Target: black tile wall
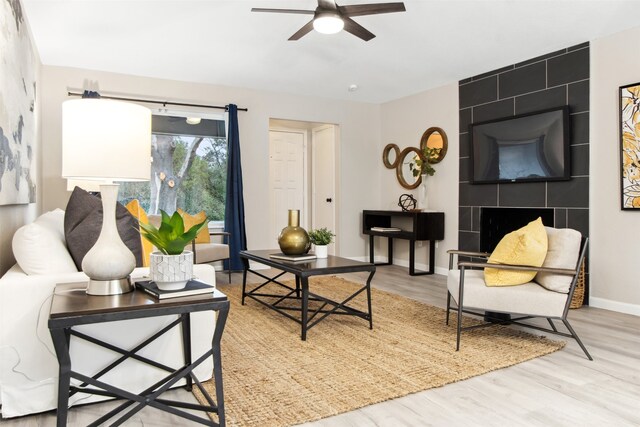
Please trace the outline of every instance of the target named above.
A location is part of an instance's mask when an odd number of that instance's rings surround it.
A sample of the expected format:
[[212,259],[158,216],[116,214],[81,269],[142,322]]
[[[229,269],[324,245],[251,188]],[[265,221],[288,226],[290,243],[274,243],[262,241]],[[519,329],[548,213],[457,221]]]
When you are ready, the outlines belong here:
[[459,100],[460,108],[464,108],[497,100],[497,76],[493,76],[459,86]]
[[470,155],[470,142],[468,133],[462,133],[464,134],[460,134],[459,140],[460,146],[460,157],[462,158],[471,156]]
[[571,176],[584,176],[589,175],[589,144],[584,144],[580,145],[575,145],[570,147],[571,171]]
[[472,229],[471,214],[472,216],[472,208],[468,207],[459,207],[459,229],[462,230],[471,231]]
[[589,80],[568,84],[568,103],[571,107],[571,112],[574,113],[584,112],[589,110]]
[[546,88],[546,61],[536,63],[510,71],[505,72],[499,75],[499,99],[510,98],[517,95],[538,91]]
[[473,185],[466,183],[459,183],[459,206],[498,206],[498,184]]
[[[479,250],[479,216],[481,207],[529,207],[554,208],[555,227],[571,227],[588,236],[589,230],[589,83],[590,73],[589,66],[590,48],[587,42],[459,81],[460,125],[459,243],[459,248],[466,250]],[[491,184],[475,185],[468,183],[470,168],[470,137],[467,132],[469,124],[553,108],[566,105],[570,108],[571,156],[571,179],[567,181],[555,181],[535,183]]]
[[585,112],[571,115],[571,145],[589,143],[589,112]]
[[466,109],[461,109],[459,113],[459,132],[462,133],[468,132],[468,128],[469,126],[472,122],[472,111],[471,107]]
[[570,180],[566,181],[556,181],[547,183],[547,207],[573,207],[588,208],[589,202],[589,176],[584,177],[574,177]]
[[498,206],[511,207],[539,207],[545,205],[546,187],[545,182],[533,182],[531,183],[514,183],[500,184],[499,189],[499,201]]
[[538,62],[557,56],[565,54],[569,50],[565,49],[563,49],[558,51],[547,54],[537,57],[531,59],[520,63],[515,64],[515,68],[517,68],[525,66],[533,63]]
[[516,97],[515,100],[515,115],[544,110],[566,105],[567,95],[566,86],[559,86],[551,89],[547,89],[532,93]]
[[470,77],[470,81],[475,81],[491,76],[498,74],[505,71],[511,70],[515,67],[512,65],[505,67],[475,76],[471,78]]
[[513,115],[514,107],[514,102],[513,98],[503,100],[484,104],[473,108],[472,111],[473,122],[476,123],[495,119]]
[[575,229],[579,231],[584,235],[589,235],[589,209],[568,209],[568,220],[567,227]]
[[459,249],[465,251],[478,252],[480,247],[479,240],[479,233],[475,232],[469,232],[461,231],[459,235]]
[[547,61],[547,71],[548,87],[565,84],[577,81],[584,80],[589,78],[589,48],[583,48],[557,57],[551,58]]
[[472,231],[480,232],[480,208],[478,207],[473,207],[472,210]]
[[554,226],[557,228],[566,228],[567,226],[567,209],[562,209],[556,208],[558,209],[554,209]]

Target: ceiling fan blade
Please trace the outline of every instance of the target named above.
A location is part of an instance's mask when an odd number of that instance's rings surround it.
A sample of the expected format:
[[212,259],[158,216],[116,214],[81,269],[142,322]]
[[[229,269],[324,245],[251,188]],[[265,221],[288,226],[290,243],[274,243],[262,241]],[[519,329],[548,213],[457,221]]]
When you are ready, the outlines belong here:
[[360,38],[365,41],[369,41],[375,37],[375,35],[348,17],[343,17],[344,23],[344,30]]
[[313,30],[313,19],[306,24],[299,30],[288,39],[290,41],[294,41],[299,40],[299,39]]
[[252,8],[251,11],[254,12],[261,12],[280,13],[301,14],[308,14],[312,15],[316,12],[307,10],[285,9],[281,9],[259,8]]
[[404,3],[400,2],[396,2],[392,3],[366,4],[356,5],[338,6],[338,9],[343,16],[350,16],[348,17],[388,13],[399,12],[405,12],[406,10]]

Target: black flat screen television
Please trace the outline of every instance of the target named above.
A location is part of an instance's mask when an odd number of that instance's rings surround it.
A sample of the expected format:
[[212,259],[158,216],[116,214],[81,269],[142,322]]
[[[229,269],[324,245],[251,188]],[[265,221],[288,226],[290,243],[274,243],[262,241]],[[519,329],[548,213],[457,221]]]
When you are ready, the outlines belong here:
[[569,110],[567,106],[559,108],[478,123],[470,125],[469,132],[471,143],[471,184],[566,180],[570,179],[570,159]]

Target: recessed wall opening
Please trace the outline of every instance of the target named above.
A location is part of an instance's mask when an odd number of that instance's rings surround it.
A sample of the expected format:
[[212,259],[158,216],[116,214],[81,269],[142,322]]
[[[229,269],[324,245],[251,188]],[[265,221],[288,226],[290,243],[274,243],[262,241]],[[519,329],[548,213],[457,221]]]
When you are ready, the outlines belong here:
[[524,226],[541,216],[544,226],[554,227],[554,209],[550,208],[490,208],[482,207],[480,210],[480,251],[485,252],[492,252],[501,239],[507,234]]

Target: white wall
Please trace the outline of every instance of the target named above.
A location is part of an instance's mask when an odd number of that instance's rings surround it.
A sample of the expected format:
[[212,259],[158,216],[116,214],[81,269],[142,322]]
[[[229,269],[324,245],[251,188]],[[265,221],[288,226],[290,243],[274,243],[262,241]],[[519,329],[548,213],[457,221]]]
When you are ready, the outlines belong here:
[[380,105],[341,101],[203,84],[174,81],[63,67],[43,66],[42,71],[42,106],[44,209],[65,208],[69,195],[61,175],[61,104],[67,97],[68,89],[80,90],[85,80],[96,81],[104,94],[219,105],[234,103],[241,107],[247,107],[249,112],[238,112],[244,187],[245,215],[249,248],[256,249],[277,247],[276,237],[268,234],[268,195],[268,139],[269,119],[274,118],[339,124],[341,133],[339,149],[340,164],[338,168],[340,178],[341,196],[336,234],[340,234],[343,244],[340,249],[340,256],[359,257],[364,255],[364,239],[361,235],[359,221],[361,210],[377,206],[380,196],[374,172],[379,161],[380,121]]
[[[382,104],[382,134],[377,153],[377,163],[380,174],[380,209],[391,210],[401,209],[397,205],[399,196],[404,193],[411,193],[418,199],[418,190],[407,190],[400,185],[396,178],[395,170],[385,168],[382,162],[382,150],[388,143],[395,143],[401,150],[408,146],[419,147],[421,136],[429,127],[440,127],[446,132],[448,139],[448,151],[444,160],[435,165],[436,173],[427,179],[428,209],[445,212],[445,241],[439,242],[436,251],[436,273],[445,274],[448,267],[448,257],[445,250],[457,248],[458,234],[459,135],[458,82],[387,103]],[[394,263],[401,265],[408,265],[408,241],[397,240],[394,244]],[[424,268],[428,261],[428,244],[416,249],[416,268]],[[386,256],[386,241],[377,244],[376,253]]]
[[620,181],[619,91],[619,86],[640,82],[640,56],[637,51],[637,44],[640,39],[640,27],[593,41],[591,45],[591,94],[590,105],[591,111],[590,136],[590,259],[590,305],[640,315],[640,281],[638,276],[640,225],[640,212],[621,210]]

